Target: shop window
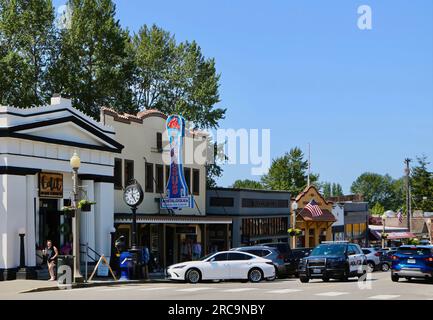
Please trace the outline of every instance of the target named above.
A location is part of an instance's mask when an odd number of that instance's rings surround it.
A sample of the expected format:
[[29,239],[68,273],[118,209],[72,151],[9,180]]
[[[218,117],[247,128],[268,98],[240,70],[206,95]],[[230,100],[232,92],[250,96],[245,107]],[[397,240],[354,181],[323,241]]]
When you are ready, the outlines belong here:
[[114,185],[115,189],[121,189],[123,188],[122,181],[122,160],[117,158],[115,158],[114,165]]
[[353,237],[352,230],[353,232],[353,228],[352,224],[348,224],[345,226],[345,230],[346,236],[349,240],[350,239]]
[[193,169],[193,194],[195,195],[199,195],[200,191],[200,171],[197,169]]
[[130,182],[130,181],[134,179],[134,161],[130,160],[124,160],[125,175],[124,176],[125,180],[124,181],[124,185],[127,186]]
[[165,172],[166,170],[165,175],[166,186],[168,183],[168,182],[170,174],[170,166],[168,165],[165,166]]
[[163,165],[156,165],[156,183],[157,181],[156,190],[159,193],[163,193],[164,191],[164,169]]
[[233,207],[234,205],[234,198],[226,197],[211,197],[210,200],[210,206],[215,207]]
[[153,164],[151,163],[146,163],[145,170],[145,191],[148,192],[153,193],[154,191],[154,183],[153,168]]
[[184,168],[184,175],[187,187],[188,188],[188,192],[191,193],[191,169],[189,168]]

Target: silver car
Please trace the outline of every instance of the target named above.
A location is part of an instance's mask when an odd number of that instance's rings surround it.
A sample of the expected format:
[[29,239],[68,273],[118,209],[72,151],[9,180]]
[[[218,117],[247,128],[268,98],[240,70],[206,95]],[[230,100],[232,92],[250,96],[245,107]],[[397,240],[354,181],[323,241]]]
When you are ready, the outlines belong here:
[[380,260],[381,253],[377,250],[373,248],[362,248],[363,253],[364,253],[367,258],[367,264],[370,272],[371,271],[372,272],[378,269],[381,265],[381,258]]

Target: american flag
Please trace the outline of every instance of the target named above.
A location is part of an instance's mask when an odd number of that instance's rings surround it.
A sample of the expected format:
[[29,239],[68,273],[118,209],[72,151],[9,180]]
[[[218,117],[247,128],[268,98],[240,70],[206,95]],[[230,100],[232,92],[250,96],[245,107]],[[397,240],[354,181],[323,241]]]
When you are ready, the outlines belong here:
[[397,214],[398,219],[401,224],[403,221],[403,216],[402,209],[400,209]]
[[306,205],[304,209],[309,210],[313,217],[317,217],[323,215],[323,213],[319,206],[318,205],[313,199]]

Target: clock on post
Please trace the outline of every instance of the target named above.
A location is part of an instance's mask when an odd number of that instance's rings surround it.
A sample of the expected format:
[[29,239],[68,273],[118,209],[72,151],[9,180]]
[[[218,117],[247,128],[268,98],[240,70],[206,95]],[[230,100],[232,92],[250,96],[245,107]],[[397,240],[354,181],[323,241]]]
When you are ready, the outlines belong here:
[[142,188],[140,184],[136,180],[132,180],[124,189],[123,198],[126,204],[131,207],[132,215],[132,248],[130,249],[137,250],[137,231],[136,214],[137,208],[142,202],[144,197],[144,193]]

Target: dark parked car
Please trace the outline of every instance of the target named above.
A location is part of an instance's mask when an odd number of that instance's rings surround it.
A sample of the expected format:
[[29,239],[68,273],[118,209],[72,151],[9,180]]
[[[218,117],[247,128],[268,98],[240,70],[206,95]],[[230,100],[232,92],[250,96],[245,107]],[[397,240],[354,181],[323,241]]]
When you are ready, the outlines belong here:
[[277,277],[284,277],[288,276],[288,269],[285,262],[283,257],[278,250],[278,249],[271,247],[259,245],[251,246],[241,247],[230,249],[236,251],[240,251],[248,253],[264,258],[271,260],[275,266],[276,272]]
[[382,253],[380,257],[380,270],[386,272],[390,270],[392,263],[392,256],[395,254],[396,250],[389,250]]

